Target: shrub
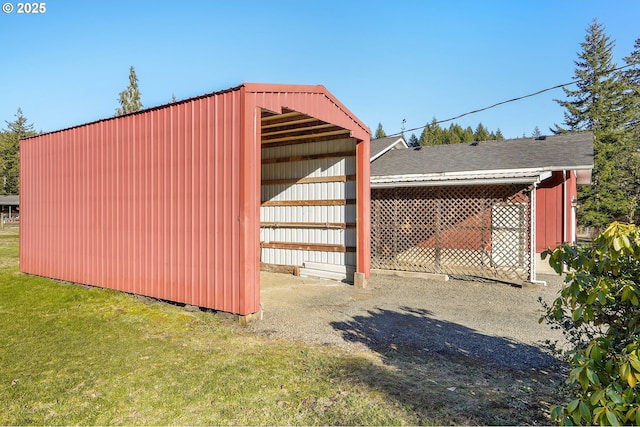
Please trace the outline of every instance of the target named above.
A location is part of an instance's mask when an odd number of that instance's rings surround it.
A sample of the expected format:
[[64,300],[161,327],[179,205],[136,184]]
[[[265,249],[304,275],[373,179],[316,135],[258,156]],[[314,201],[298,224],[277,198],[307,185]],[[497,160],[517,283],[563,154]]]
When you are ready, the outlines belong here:
[[540,319],[562,329],[571,346],[565,353],[571,369],[566,381],[572,392],[572,400],[565,405],[551,407],[551,416],[555,422],[563,425],[586,424],[614,425],[627,424],[640,425],[640,226],[613,222],[590,245],[580,246],[564,244],[554,250],[544,251],[543,258],[549,257],[550,264],[560,275],[566,266],[568,272],[559,295],[550,305],[544,304],[545,315]]

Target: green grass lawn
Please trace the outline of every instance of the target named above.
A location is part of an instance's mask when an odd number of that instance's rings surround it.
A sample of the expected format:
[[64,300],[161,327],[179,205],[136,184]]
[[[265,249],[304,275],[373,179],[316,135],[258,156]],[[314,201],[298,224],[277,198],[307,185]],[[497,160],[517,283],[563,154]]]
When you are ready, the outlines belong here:
[[[540,408],[528,409],[526,400],[540,393],[509,374],[459,364],[430,366],[425,360],[411,367],[412,376],[400,373],[402,363],[387,366],[374,353],[350,354],[334,348],[308,346],[253,336],[229,320],[211,313],[187,311],[178,306],[109,290],[74,285],[23,274],[18,271],[18,229],[0,229],[0,425],[381,425],[523,423],[540,422]],[[465,393],[454,397],[443,378],[449,374]]]

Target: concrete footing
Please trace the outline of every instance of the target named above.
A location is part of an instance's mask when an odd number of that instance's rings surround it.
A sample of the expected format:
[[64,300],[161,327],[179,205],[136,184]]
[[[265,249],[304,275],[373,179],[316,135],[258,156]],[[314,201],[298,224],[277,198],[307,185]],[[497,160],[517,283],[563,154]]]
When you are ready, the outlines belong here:
[[368,279],[366,279],[364,273],[359,272],[355,272],[354,275],[354,287],[358,288],[363,289],[367,287]]

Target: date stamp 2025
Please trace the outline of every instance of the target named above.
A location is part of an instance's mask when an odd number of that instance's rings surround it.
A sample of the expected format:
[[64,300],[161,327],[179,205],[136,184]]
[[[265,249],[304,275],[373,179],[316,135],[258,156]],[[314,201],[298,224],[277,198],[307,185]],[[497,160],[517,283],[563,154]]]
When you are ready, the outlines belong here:
[[2,11],[6,14],[10,14],[15,12],[17,14],[42,14],[46,13],[47,7],[45,2],[25,2],[27,3],[19,2],[14,4],[10,2],[5,2],[2,6]]

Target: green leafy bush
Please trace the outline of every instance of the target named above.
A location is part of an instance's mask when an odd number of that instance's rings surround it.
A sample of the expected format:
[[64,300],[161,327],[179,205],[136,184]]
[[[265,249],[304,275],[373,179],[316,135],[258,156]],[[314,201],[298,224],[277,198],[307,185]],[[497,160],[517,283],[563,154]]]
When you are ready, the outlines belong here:
[[640,424],[640,226],[613,222],[590,245],[578,246],[564,244],[552,251],[543,252],[543,259],[549,257],[550,264],[559,275],[566,268],[568,272],[565,281],[557,299],[550,305],[543,303],[546,313],[540,320],[561,328],[571,345],[565,354],[571,367],[567,381],[574,398],[564,406],[552,406],[551,415],[555,422],[564,425],[597,424],[604,425]]

